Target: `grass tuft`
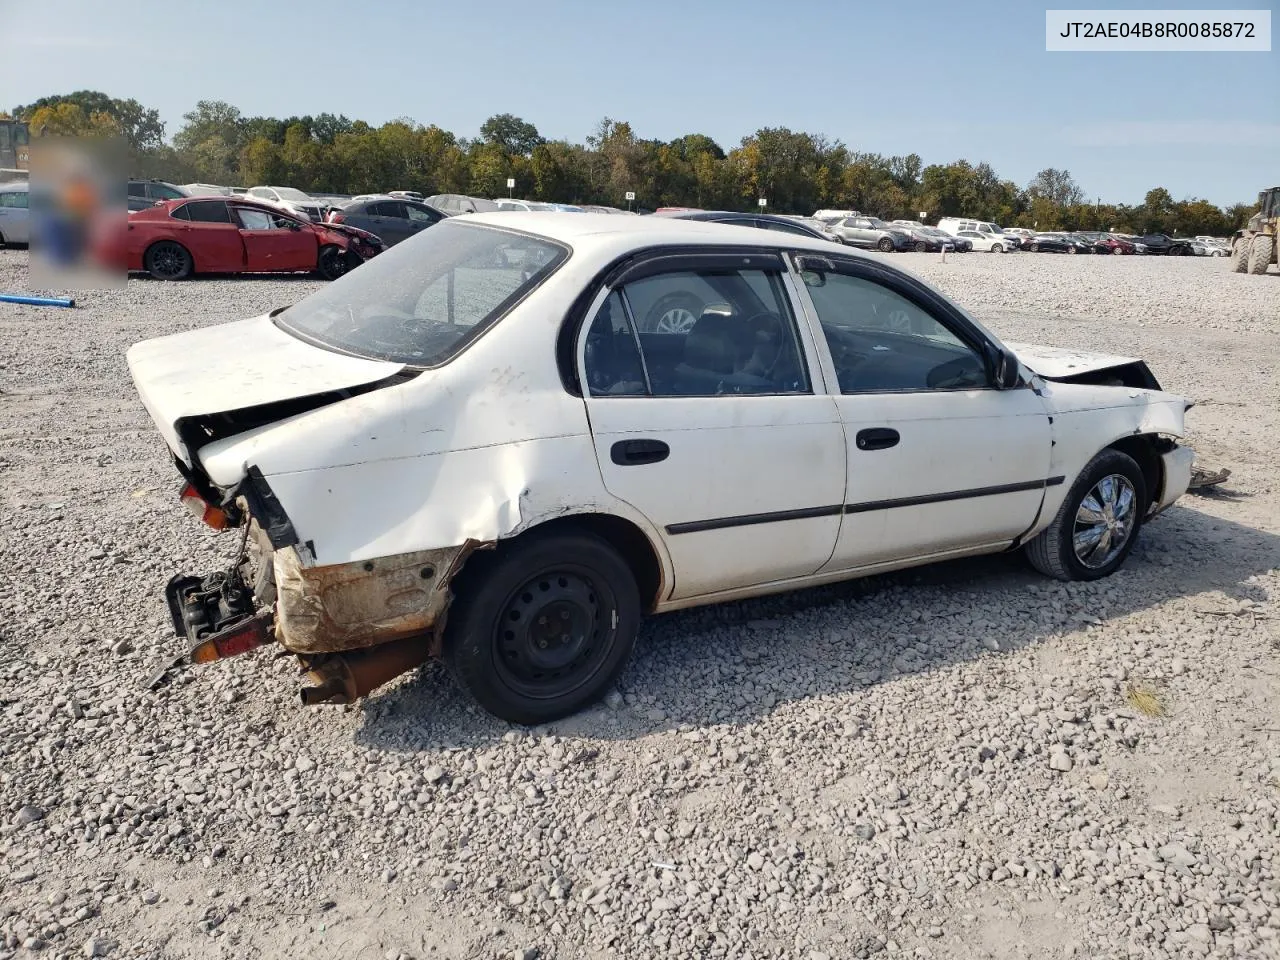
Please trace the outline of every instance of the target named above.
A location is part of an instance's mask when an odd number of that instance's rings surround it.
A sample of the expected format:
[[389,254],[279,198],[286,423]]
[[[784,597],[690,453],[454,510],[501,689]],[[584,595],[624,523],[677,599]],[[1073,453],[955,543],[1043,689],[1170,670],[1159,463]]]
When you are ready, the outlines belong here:
[[1124,696],[1127,702],[1136,710],[1148,717],[1164,717],[1168,715],[1167,707],[1159,693],[1149,688],[1131,684],[1126,688]]

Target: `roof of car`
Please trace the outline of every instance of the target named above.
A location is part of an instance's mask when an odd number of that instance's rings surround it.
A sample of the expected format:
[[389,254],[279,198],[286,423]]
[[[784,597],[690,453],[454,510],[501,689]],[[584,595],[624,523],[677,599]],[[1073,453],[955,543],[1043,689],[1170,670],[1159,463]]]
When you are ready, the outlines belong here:
[[[806,249],[830,253],[834,246],[829,240],[795,234],[761,230],[755,227],[663,216],[622,217],[612,214],[586,212],[569,217],[557,212],[534,211],[469,214],[454,221],[491,225],[537,234],[575,246],[588,246],[595,242],[603,247],[616,248],[673,245],[704,242],[722,245]],[[853,254],[846,248],[839,248],[840,254]]]

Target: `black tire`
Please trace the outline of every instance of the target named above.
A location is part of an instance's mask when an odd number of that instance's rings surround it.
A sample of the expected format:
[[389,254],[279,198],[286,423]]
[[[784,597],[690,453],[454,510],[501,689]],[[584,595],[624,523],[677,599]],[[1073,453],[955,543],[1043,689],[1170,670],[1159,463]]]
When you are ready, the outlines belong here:
[[[1093,458],[1080,474],[1050,525],[1027,544],[1025,550],[1032,565],[1041,573],[1065,581],[1083,581],[1100,579],[1114,573],[1124,562],[1137,540],[1148,505],[1148,495],[1142,470],[1130,456],[1114,449],[1106,449]],[[1127,538],[1114,555],[1104,554],[1096,565],[1088,564],[1077,555],[1075,539],[1085,501],[1105,478],[1123,477],[1132,489],[1131,521],[1127,528]]]
[[502,547],[496,555],[477,554],[467,566],[448,617],[443,646],[444,660],[459,685],[490,713],[509,722],[532,725],[565,717],[598,700],[622,672],[633,648],[641,613],[637,582],[623,559],[607,542],[589,533],[533,533]]
[[1238,273],[1248,273],[1252,239],[1247,236],[1242,236],[1234,242],[1231,254],[1232,260],[1232,271]]
[[915,251],[921,253],[927,252],[928,248],[928,244],[923,241],[916,241],[913,246]]
[[189,251],[180,244],[174,241],[163,240],[155,243],[144,254],[144,266],[151,277],[157,280],[174,281],[186,279],[192,274],[193,260]]
[[1030,252],[1040,252],[1040,244],[1033,242],[1029,248]]
[[878,241],[877,246],[880,251],[886,253],[894,252],[895,245],[892,239],[888,237],[884,237]]
[[1265,275],[1274,253],[1274,238],[1269,235],[1259,233],[1253,237],[1249,256],[1248,273],[1255,275]]
[[1069,255],[1073,255],[1078,252],[1077,247],[1073,245],[1068,245],[1066,251]]
[[317,272],[323,279],[331,281],[336,280],[345,275],[350,268],[350,261],[345,251],[335,245],[329,244],[320,248],[317,255]]

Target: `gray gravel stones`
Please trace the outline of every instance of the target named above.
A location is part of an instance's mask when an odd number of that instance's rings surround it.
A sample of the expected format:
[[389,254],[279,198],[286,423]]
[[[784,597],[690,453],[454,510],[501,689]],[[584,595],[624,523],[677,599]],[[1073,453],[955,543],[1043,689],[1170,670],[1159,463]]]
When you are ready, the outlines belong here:
[[[174,500],[174,469],[127,379],[122,352],[140,338],[251,315],[292,301],[319,286],[307,279],[132,281],[126,290],[83,295],[76,311],[0,306],[0,684],[0,958],[93,955],[125,958],[326,956],[465,957],[1094,957],[1275,956],[1280,948],[1280,743],[1275,712],[1280,638],[1280,453],[1280,317],[1272,278],[1230,275],[1223,261],[974,255],[890,257],[939,285],[1008,339],[1145,356],[1164,385],[1199,401],[1188,417],[1198,451],[1234,471],[1224,495],[1191,498],[1146,529],[1126,570],[1104,582],[1063,585],[1034,576],[1014,558],[995,558],[656,618],[644,627],[634,661],[602,704],[562,723],[531,730],[508,727],[476,711],[434,665],[351,708],[298,708],[295,665],[264,652],[175,674],[153,691],[146,680],[177,652],[159,590],[171,574],[224,565],[236,544],[199,526]],[[0,250],[0,289],[24,289],[26,253]],[[1159,691],[1166,715],[1146,716],[1127,697],[1134,687]]]

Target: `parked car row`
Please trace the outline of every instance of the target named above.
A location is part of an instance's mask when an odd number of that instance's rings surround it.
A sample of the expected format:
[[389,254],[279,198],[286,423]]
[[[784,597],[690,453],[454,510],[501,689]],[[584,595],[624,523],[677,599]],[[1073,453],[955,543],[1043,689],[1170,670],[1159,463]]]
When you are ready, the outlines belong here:
[[1229,255],[1229,249],[1225,244],[1212,238],[1175,238],[1162,234],[1149,234],[1138,236],[1101,232],[1045,232],[1023,238],[1020,248],[1034,252],[1051,252],[1132,255],[1214,256],[1223,257]]

